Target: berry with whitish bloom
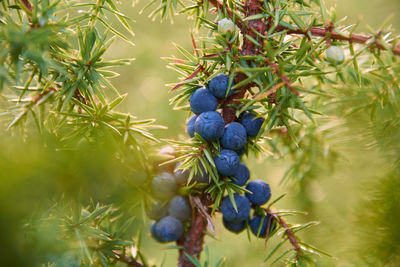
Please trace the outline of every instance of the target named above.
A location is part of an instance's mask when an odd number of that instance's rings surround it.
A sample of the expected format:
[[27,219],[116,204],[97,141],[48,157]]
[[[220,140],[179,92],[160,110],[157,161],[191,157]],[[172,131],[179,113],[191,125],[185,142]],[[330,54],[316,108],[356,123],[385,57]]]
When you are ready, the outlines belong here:
[[276,226],[275,222],[272,218],[268,216],[263,217],[265,216],[255,215],[250,221],[249,219],[249,224],[252,232],[255,236],[260,237],[266,237],[267,231],[268,229],[268,233],[270,233],[274,230]]
[[151,207],[146,209],[146,213],[149,218],[155,220],[159,220],[164,217],[167,216],[168,212],[168,206],[167,204],[162,202],[162,201],[157,200],[156,202],[151,205]]
[[150,229],[151,234],[154,239],[159,242],[163,242],[158,235],[156,231],[156,226],[157,224],[154,220],[151,224]]
[[204,183],[209,184],[211,182],[211,178],[209,174],[210,173],[207,173],[202,163],[200,161],[199,163],[200,169],[198,169],[198,172],[193,176],[192,180],[193,182],[195,181],[199,183]]
[[217,169],[220,174],[226,176],[230,176],[236,173],[237,169],[238,169],[240,164],[240,160],[239,157],[235,151],[226,149],[222,149],[219,156],[217,155],[214,156],[214,162]]
[[232,183],[237,184],[235,185],[241,186],[245,185],[247,181],[248,181],[250,177],[250,173],[249,170],[245,164],[241,162],[236,172],[232,175],[234,179],[232,179]]
[[152,192],[154,196],[158,199],[163,200],[167,200],[173,197],[175,194],[177,190],[177,185],[174,177],[171,173],[164,172],[154,177],[152,181]]
[[252,114],[254,113],[246,112],[240,116],[240,122],[245,128],[248,136],[252,137],[256,137],[261,128],[262,125],[264,121],[264,118],[258,117],[260,118],[256,118],[256,115]]
[[164,146],[157,154],[156,159],[153,164],[154,164],[155,171],[158,173],[165,172],[173,172],[175,165],[175,163],[171,163],[160,165],[162,163],[168,160],[175,158],[175,149],[171,146]]
[[257,180],[249,182],[246,188],[249,191],[253,193],[251,194],[246,192],[246,196],[253,204],[258,206],[261,205],[265,204],[270,198],[271,197],[271,193],[270,188],[268,184],[261,180]]
[[174,175],[175,180],[177,184],[186,184],[187,182],[187,180],[190,174],[190,170],[186,170],[184,171],[180,169],[178,169],[182,162],[178,162],[180,163],[177,163],[175,168]]
[[225,227],[227,229],[232,232],[236,233],[240,233],[241,232],[245,229],[247,224],[246,221],[247,220],[236,222],[229,221],[224,218],[223,219],[223,224]]
[[245,220],[249,217],[251,206],[249,200],[244,196],[234,194],[234,197],[235,203],[237,207],[237,212],[235,209],[229,197],[225,197],[221,205],[221,211],[225,220],[232,222],[240,222]]
[[193,138],[195,134],[195,127],[194,129],[195,122],[198,116],[197,115],[193,115],[187,122],[187,132],[189,136]]
[[202,166],[202,172],[199,171],[193,176],[192,181],[195,181],[199,183],[204,183],[209,184],[211,182],[211,178],[209,174],[205,172],[204,168]]
[[169,215],[183,222],[188,220],[191,216],[191,207],[187,198],[186,198],[182,196],[178,195],[173,198],[170,200],[168,211]]
[[247,142],[247,135],[245,127],[241,124],[237,122],[233,122],[231,123],[230,123],[225,126],[224,133],[220,140],[221,144],[224,148],[234,150],[238,150],[242,148]]
[[205,112],[199,115],[195,123],[195,130],[201,137],[207,141],[216,141],[223,135],[224,131],[224,125],[225,127],[224,121],[221,115],[217,112],[213,111],[208,111],[210,112]]
[[[195,181],[199,183],[210,183],[211,179],[210,176],[205,170],[202,164],[200,162],[200,168],[196,174],[192,177],[191,182],[192,183]],[[184,171],[177,169],[174,173],[174,175],[175,179],[178,184],[186,184],[190,174],[190,169]],[[176,165],[176,169],[177,168],[182,164],[181,162]]]
[[196,114],[200,114],[204,112],[211,111],[215,111],[218,105],[218,101],[217,99],[208,89],[204,88],[199,88],[191,95],[190,100],[190,106],[192,111]]
[[326,51],[326,56],[328,61],[329,61],[333,64],[340,64],[344,62],[345,58],[342,48],[337,46],[330,46]]
[[[229,81],[229,76],[225,74],[219,74],[219,75],[211,79],[209,83],[209,91],[216,97],[222,99],[233,94],[233,90],[230,90],[227,96],[227,93]],[[232,87],[234,84],[235,83],[232,83]]]
[[183,233],[183,226],[181,222],[177,219],[171,216],[167,216],[162,219],[158,222],[157,223],[155,229],[155,235],[163,242],[169,242],[178,240],[182,235]]
[[144,171],[133,171],[129,176],[131,177],[131,181],[137,186],[141,186],[142,185],[146,182],[147,178],[147,173]]
[[236,27],[234,23],[229,19],[225,18],[219,21],[218,22],[218,32],[221,34],[226,34],[228,32],[234,32],[236,29]]

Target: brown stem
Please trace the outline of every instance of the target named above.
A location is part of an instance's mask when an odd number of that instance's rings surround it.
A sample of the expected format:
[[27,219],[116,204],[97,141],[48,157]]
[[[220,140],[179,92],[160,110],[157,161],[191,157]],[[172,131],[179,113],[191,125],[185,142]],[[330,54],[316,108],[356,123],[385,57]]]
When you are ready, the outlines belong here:
[[207,220],[203,214],[202,216],[200,209],[198,208],[192,202],[193,211],[191,224],[190,228],[186,234],[178,241],[178,245],[182,247],[179,251],[178,267],[192,267],[194,266],[186,255],[187,254],[194,258],[199,258],[203,247],[204,239],[204,233],[207,227]]
[[296,254],[296,258],[302,254],[302,251],[300,247],[296,237],[294,233],[293,233],[291,229],[282,217],[277,214],[278,213],[271,211],[273,210],[268,209],[266,211],[268,215],[274,217],[278,222],[281,226],[281,227],[285,229],[285,234],[287,237],[289,241],[295,250],[297,255]]
[[29,0],[21,0],[22,3],[31,11],[32,11],[32,6]]
[[133,258],[126,255],[124,255],[120,252],[116,251],[113,251],[116,260],[124,263],[128,265],[128,266],[143,267],[143,264],[142,264]]
[[39,93],[33,97],[31,101],[31,105],[35,105],[44,97],[51,93],[53,93],[57,91],[57,89],[53,87],[50,87],[48,88],[44,91],[40,93]]

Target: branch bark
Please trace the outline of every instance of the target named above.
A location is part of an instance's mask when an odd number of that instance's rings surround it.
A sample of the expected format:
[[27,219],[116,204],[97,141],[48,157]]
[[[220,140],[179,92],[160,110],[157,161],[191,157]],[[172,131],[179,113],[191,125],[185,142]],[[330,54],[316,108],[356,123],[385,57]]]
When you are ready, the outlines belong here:
[[[199,258],[203,248],[204,240],[204,233],[207,227],[207,221],[204,215],[202,215],[200,210],[191,202],[193,210],[192,219],[190,228],[181,240],[178,241],[178,245],[182,247],[179,251],[178,267],[191,267],[196,266],[192,264],[192,263],[186,255],[187,254],[194,258]],[[206,201],[204,200],[201,202],[203,203]]]

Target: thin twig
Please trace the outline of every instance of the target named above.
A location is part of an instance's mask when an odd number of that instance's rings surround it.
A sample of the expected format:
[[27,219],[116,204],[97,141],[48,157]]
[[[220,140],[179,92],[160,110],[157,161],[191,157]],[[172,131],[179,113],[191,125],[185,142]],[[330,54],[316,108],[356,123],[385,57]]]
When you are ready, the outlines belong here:
[[116,260],[124,263],[130,266],[141,267],[143,267],[143,264],[142,264],[133,258],[123,254],[120,252],[114,250],[113,252]]
[[281,227],[285,229],[285,234],[287,237],[289,241],[294,248],[296,252],[296,256],[297,260],[298,258],[302,253],[302,250],[299,245],[299,243],[295,235],[291,229],[288,225],[283,218],[276,213],[269,209],[265,210],[269,216],[271,216],[275,218],[281,226]]
[[[370,47],[375,47],[379,49],[384,50],[390,49],[395,55],[400,56],[400,45],[394,46],[390,44],[383,45],[381,41],[377,39],[373,35],[351,34],[348,36],[343,35],[336,32],[327,30],[327,29],[316,27],[312,27],[308,29],[304,30],[300,29],[290,29],[280,25],[277,29],[279,31],[287,31],[288,34],[301,34],[305,35],[309,33],[313,36],[328,38],[335,40],[347,41],[351,43],[357,43],[372,46]],[[374,40],[371,44],[371,40]]]
[[31,12],[33,8],[32,5],[29,0],[21,0],[22,4],[23,3]]

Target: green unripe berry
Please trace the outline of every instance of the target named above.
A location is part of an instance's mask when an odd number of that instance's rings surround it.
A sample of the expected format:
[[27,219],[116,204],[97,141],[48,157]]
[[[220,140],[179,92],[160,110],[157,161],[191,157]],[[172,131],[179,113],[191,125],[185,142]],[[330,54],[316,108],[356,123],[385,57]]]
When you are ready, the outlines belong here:
[[345,58],[344,53],[341,47],[335,46],[331,46],[326,50],[326,54],[327,60],[333,64],[340,64],[344,62]]
[[221,34],[226,34],[228,32],[234,32],[236,30],[236,26],[235,25],[230,19],[224,18],[218,22],[218,32]]

